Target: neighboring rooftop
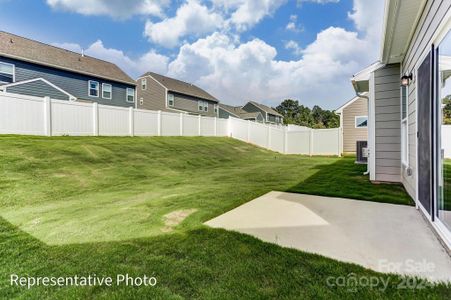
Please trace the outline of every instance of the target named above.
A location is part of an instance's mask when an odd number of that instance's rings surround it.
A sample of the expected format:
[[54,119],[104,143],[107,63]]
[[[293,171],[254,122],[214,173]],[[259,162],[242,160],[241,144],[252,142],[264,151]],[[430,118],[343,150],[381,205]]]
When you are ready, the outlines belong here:
[[0,31],[0,56],[12,58],[30,62],[55,68],[106,79],[113,81],[135,85],[135,81],[131,78],[117,66],[112,63],[57,47],[33,40],[2,31]]
[[195,85],[179,80],[165,76],[152,72],[147,72],[140,77],[151,76],[170,91],[199,98],[216,102],[220,102],[216,98],[204,90],[200,88]]
[[258,103],[254,101],[249,101],[249,103],[251,103],[267,113],[281,117],[283,117],[282,115],[270,107],[263,104]]
[[259,114],[260,115],[262,114],[259,112],[248,112],[242,109],[242,106],[233,106],[220,103],[219,106],[226,111],[242,119],[257,119]]

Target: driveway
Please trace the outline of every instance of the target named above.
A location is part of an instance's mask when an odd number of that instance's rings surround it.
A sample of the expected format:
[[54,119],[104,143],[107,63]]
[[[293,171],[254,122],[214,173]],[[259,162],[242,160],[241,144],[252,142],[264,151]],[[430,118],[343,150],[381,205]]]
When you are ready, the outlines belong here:
[[451,259],[419,212],[414,207],[355,200],[278,192],[271,192],[207,222],[208,226],[236,231],[254,236],[262,240],[312,253],[316,253],[342,261],[355,263],[380,272],[390,272],[408,275],[415,275],[432,280],[451,281]]

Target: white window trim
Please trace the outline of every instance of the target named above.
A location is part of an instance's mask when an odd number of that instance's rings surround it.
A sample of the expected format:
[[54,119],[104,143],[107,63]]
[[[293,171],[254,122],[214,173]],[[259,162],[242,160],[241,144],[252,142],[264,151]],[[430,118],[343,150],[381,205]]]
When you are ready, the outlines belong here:
[[143,90],[147,90],[147,80],[146,78],[142,78],[141,81],[141,89]]
[[[0,83],[3,83],[10,84],[15,82],[15,65],[10,63],[2,62],[0,62],[2,64],[12,66],[13,70],[13,73],[11,74],[13,78],[12,77],[12,81],[11,83],[9,82],[0,81]],[[7,74],[6,72],[5,74]]]
[[[167,96],[167,106],[170,107],[174,107],[175,105],[175,98],[174,94],[170,93],[168,93]],[[172,106],[170,103],[170,96],[172,96]]]
[[204,112],[208,112],[209,108],[208,110],[208,102],[207,101],[203,101],[204,103]]
[[[106,83],[102,83],[102,98],[105,99],[111,100],[112,98],[113,88],[111,84]],[[104,87],[106,86],[110,86],[110,97],[105,97],[104,94]]]
[[[362,116],[355,116],[355,122],[354,122],[356,130],[357,129],[368,128],[368,116],[364,115]],[[367,120],[367,126],[365,127],[358,127],[357,124],[357,119],[359,118],[366,118]]]
[[[90,97],[99,98],[100,94],[100,85],[98,81],[90,80],[88,82],[88,96]],[[91,83],[97,83],[97,96],[95,96],[91,95],[90,90],[91,92]]]
[[[134,103],[135,101],[135,89],[131,88],[126,88],[126,102],[130,103]],[[129,94],[129,90],[132,90],[133,92],[133,101],[129,101],[128,98]]]
[[202,100],[198,100],[198,111],[202,111],[200,112],[204,111],[204,105]]
[[[400,107],[401,129],[401,162],[404,167],[408,167],[409,165],[409,123],[408,121],[409,117],[409,113],[408,109],[409,105],[409,88],[410,87],[406,86],[406,115],[404,119],[403,118],[402,113],[403,115],[402,96],[402,86],[400,89]],[[405,133],[405,137],[403,134],[403,126],[407,127],[406,128]],[[404,150],[405,148],[405,152],[404,154]]]

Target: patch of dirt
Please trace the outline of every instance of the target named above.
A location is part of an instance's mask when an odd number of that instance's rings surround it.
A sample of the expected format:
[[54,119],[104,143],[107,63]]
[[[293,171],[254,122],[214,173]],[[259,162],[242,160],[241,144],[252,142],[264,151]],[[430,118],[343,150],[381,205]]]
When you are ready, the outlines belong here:
[[179,210],[173,211],[163,216],[165,225],[162,229],[163,232],[168,232],[172,231],[174,227],[175,227],[179,224],[190,215],[197,211],[197,209],[186,209],[184,210]]

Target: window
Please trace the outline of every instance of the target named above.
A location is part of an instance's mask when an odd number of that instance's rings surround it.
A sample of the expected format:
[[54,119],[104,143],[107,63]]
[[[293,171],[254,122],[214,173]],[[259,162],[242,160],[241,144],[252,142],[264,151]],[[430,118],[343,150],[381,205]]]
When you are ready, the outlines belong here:
[[89,92],[89,96],[94,97],[99,97],[99,82],[90,80],[88,83],[89,89],[88,94]]
[[409,156],[408,149],[408,139],[409,135],[408,128],[408,87],[406,86],[401,86],[401,160],[403,165],[408,166],[408,154]]
[[141,80],[141,86],[142,90],[146,90],[147,88],[147,78],[146,80],[145,78]]
[[136,91],[132,88],[127,88],[126,91],[126,101],[129,102],[134,102],[135,92]]
[[143,105],[143,98],[141,96],[140,100],[139,104],[140,102],[140,105]]
[[214,111],[215,115],[218,115],[219,111],[218,110],[218,104],[214,104]]
[[107,84],[103,83],[102,86],[102,98],[108,99],[112,99],[112,86],[111,84]]
[[200,100],[198,100],[198,109],[199,111],[203,111],[208,112],[208,102]]
[[168,94],[167,101],[169,102],[167,103],[169,107],[170,106],[173,107],[175,103],[174,96],[173,94]]
[[13,64],[6,63],[0,62],[0,82],[5,83],[13,83],[15,78],[13,77],[15,77],[14,72],[15,74],[15,68]]
[[368,116],[356,116],[355,119],[355,128],[367,128],[368,126]]

